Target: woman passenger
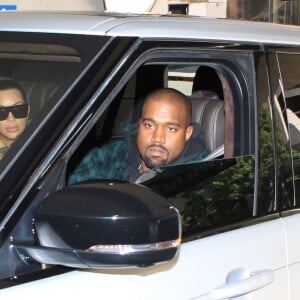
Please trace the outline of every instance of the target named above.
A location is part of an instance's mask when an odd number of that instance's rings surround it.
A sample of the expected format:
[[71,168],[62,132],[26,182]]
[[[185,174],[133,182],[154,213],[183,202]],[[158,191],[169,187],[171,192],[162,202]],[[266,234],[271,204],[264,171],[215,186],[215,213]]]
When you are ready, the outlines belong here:
[[12,80],[8,79],[2,80],[0,82],[0,159],[2,159],[4,155],[12,144],[24,130],[26,126],[29,115],[30,110],[29,106],[26,102],[25,94],[21,86],[16,82]]

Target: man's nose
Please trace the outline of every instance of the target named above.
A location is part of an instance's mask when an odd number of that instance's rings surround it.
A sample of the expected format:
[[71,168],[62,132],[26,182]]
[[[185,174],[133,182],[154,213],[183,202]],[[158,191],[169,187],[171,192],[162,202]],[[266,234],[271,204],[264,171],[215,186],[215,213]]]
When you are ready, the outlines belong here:
[[155,129],[153,133],[152,140],[153,143],[164,144],[165,142],[165,132],[163,128],[159,126],[156,128]]

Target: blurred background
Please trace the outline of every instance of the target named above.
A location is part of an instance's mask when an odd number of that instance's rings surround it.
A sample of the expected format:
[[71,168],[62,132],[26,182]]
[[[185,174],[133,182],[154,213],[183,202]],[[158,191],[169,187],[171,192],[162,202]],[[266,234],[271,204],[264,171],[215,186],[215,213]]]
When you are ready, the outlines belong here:
[[186,5],[186,13],[195,15],[224,18],[272,22],[279,23],[300,25],[300,0],[292,0],[288,1],[276,0],[197,0],[179,1],[169,0],[168,3],[169,10],[173,12],[181,6]]
[[300,23],[300,0],[289,0],[285,1],[281,0],[71,0],[14,0],[7,0],[2,2],[0,1],[0,10],[29,11],[35,10],[36,11],[46,10],[57,11],[102,11],[126,13],[178,14],[195,15],[204,17],[223,18],[249,20],[299,25]]

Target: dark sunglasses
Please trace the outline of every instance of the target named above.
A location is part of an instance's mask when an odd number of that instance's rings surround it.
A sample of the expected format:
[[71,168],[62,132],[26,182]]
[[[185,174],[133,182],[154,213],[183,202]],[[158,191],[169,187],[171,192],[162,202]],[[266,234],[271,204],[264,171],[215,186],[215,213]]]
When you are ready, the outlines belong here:
[[16,119],[25,118],[28,116],[28,104],[24,103],[25,104],[20,104],[12,106],[0,107],[0,121],[6,120],[8,117],[10,111]]

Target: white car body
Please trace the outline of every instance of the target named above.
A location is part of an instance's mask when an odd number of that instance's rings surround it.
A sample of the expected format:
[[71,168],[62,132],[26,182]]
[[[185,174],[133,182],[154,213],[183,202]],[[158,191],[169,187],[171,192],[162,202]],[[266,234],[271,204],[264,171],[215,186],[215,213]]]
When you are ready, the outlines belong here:
[[[226,299],[273,299],[286,299],[295,300],[300,299],[300,288],[298,282],[300,274],[300,245],[298,238],[300,231],[300,217],[298,209],[294,207],[291,214],[284,216],[277,212],[266,221],[259,220],[250,224],[225,230],[182,243],[178,254],[170,261],[143,268],[132,266],[131,268],[71,269],[67,272],[0,289],[0,299],[49,299],[65,297],[73,299],[101,298],[108,299]],[[76,35],[82,35],[116,37],[134,37],[144,41],[155,40],[190,42],[217,43],[220,50],[228,41],[233,45],[252,45],[260,47],[292,47],[300,50],[300,27],[235,21],[186,17],[129,16],[123,17],[105,15],[28,13],[0,13],[0,32],[71,34],[76,40]],[[5,228],[12,211],[1,222],[1,229]]]

